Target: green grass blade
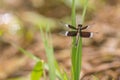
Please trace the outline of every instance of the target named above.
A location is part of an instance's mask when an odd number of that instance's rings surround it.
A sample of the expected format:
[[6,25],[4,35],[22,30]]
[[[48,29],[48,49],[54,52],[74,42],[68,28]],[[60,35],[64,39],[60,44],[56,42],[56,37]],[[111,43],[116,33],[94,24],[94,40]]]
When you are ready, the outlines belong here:
[[40,59],[28,51],[27,51],[20,47],[15,45],[16,44],[11,44],[13,45],[20,51],[24,54],[31,58],[32,59],[36,61],[42,61]]
[[75,4],[75,0],[72,0],[72,16],[71,17],[72,21],[72,25],[75,26],[76,26],[76,13]]
[[[74,44],[75,44],[76,38],[73,38],[72,45],[72,52],[71,56],[72,60],[72,79],[74,79],[75,75],[74,77],[75,73],[75,62],[76,52],[76,48]],[[76,17],[75,4],[75,0],[72,0],[72,16],[71,17],[72,21],[72,25],[75,26],[76,26]]]
[[[76,59],[76,66],[77,64],[76,69],[76,73],[79,73],[77,74],[76,75],[76,80],[79,80],[80,72],[81,72],[82,62],[82,38],[80,36],[80,38],[77,49],[77,53],[76,56],[77,54]],[[84,0],[85,2],[83,11],[82,16],[82,25],[84,23],[86,11],[87,10],[88,0]]]
[[[42,60],[40,59],[28,51],[12,43],[10,44],[12,45],[24,54],[30,58],[36,61],[37,62]],[[55,69],[55,75],[61,80],[63,80],[62,74],[61,73],[58,69],[54,68],[52,69]],[[49,67],[48,64],[45,63],[44,66],[45,69],[49,71]],[[41,32],[43,34],[40,34],[44,37],[42,37],[44,41],[44,44],[46,42],[42,29]],[[52,49],[52,54],[53,52],[53,48],[51,47]],[[54,78],[50,79],[52,80]],[[52,46],[53,45],[49,45],[51,46]],[[49,52],[49,51],[48,50],[48,52]],[[50,56],[51,56],[51,55],[50,54]],[[56,61],[56,63],[57,63],[57,62]]]
[[56,60],[55,62],[56,72],[56,74],[59,80],[64,80],[62,74],[62,73],[58,64]]
[[[72,79],[75,80],[79,80],[81,68],[82,64],[81,66],[82,62],[82,39],[80,36],[79,40],[78,45],[79,46],[75,47],[75,43],[76,39],[74,38],[73,37],[72,48]],[[76,26],[76,21],[75,8],[75,0],[73,0],[72,9],[72,25]],[[83,24],[85,17],[86,10],[87,8],[88,0],[84,0],[86,1],[84,5],[84,8],[82,16],[82,24]]]
[[85,0],[84,9],[83,8],[82,19],[82,25],[84,23],[86,11],[87,11],[88,1],[89,0]]
[[63,75],[63,79],[61,80],[70,80],[66,72],[64,71]]
[[79,80],[81,68],[82,60],[82,38],[80,37],[77,48],[76,57],[75,66],[76,64],[75,73],[76,73],[75,76],[75,80]]
[[[50,80],[55,80],[56,75],[55,72],[56,71],[54,61],[55,61],[53,47],[51,41],[52,43],[51,37],[49,33],[49,29],[48,28],[46,34],[43,33],[42,29],[40,29],[41,35],[44,43],[46,54],[48,60],[49,74]],[[49,41],[50,41],[50,42],[49,43]]]

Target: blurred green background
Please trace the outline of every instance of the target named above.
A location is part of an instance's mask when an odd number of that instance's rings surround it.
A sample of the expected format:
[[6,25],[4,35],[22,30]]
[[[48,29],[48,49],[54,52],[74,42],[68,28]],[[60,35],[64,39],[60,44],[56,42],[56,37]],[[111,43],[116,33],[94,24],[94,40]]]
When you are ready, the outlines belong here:
[[[64,30],[64,26],[59,24],[62,20],[62,22],[71,24],[71,10],[72,0],[0,0],[0,80],[31,80],[29,79],[30,69],[31,71],[33,67],[35,63],[35,62],[24,55],[15,47],[10,44],[15,44],[20,46],[25,49],[31,52],[38,57],[39,57],[45,61],[46,61],[45,52],[44,48],[39,31],[39,27],[40,27],[45,30],[47,25],[49,25],[52,35],[53,42],[53,46],[55,51],[55,56],[62,68],[63,67],[64,67],[67,73],[70,74],[70,65],[71,67],[70,59],[71,39],[58,34]],[[94,74],[101,80],[118,80],[120,75],[120,49],[119,51],[120,45],[120,26],[119,28],[120,22],[120,0],[89,0],[87,11],[85,18],[85,23],[82,25],[89,25],[92,27],[88,30],[94,33],[94,37],[90,39],[83,39],[83,62],[82,75],[89,73],[90,71],[94,73],[98,73],[99,74]],[[76,0],[76,24],[81,23],[81,16],[83,9],[84,0]],[[86,76],[88,79],[92,74]],[[98,32],[98,34],[95,33]]]

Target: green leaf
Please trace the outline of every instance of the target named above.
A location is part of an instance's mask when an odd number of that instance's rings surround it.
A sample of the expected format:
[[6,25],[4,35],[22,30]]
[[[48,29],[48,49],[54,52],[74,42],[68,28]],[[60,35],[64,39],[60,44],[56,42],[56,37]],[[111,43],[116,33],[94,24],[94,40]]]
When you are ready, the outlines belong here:
[[38,61],[34,67],[34,69],[32,71],[31,76],[31,80],[40,80],[41,76],[42,78],[43,72],[43,62],[42,61]]

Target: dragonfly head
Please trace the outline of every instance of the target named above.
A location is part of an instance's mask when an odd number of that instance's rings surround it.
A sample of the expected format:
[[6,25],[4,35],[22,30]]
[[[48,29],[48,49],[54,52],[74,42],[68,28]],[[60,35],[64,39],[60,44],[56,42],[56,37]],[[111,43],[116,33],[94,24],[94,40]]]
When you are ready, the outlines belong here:
[[83,24],[78,24],[78,28],[79,26],[81,29],[82,25]]

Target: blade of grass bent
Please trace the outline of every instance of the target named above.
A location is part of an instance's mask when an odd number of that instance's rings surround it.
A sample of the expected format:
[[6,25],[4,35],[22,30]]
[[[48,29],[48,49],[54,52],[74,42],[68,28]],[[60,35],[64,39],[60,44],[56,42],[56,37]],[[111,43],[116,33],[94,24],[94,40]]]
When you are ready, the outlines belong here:
[[[47,26],[46,33],[45,35],[42,29],[40,23],[39,26],[41,34],[42,40],[43,40],[46,52],[47,53],[51,54],[49,53],[52,52],[52,55],[48,55],[47,54],[47,58],[50,56],[51,56],[52,60],[52,65],[53,63],[54,60],[54,64],[55,66],[57,63],[55,59],[54,59],[54,54],[53,56],[54,50],[53,52],[52,40],[51,35],[49,29],[50,31],[49,26]],[[55,68],[57,67],[53,67],[51,66],[51,68],[48,67],[51,65],[50,62],[48,59],[49,63],[48,61],[49,64],[45,64],[45,68],[46,67],[48,71],[50,70],[48,69],[55,69],[55,73],[57,77],[61,80],[62,80],[62,76],[60,71],[57,69]],[[50,71],[51,72],[50,75],[51,73],[50,77],[52,74],[53,71],[53,73],[54,76],[52,77],[55,77],[54,72],[54,70],[52,71]],[[47,45],[48,47],[49,45],[49,50],[46,49],[48,49]],[[53,80],[53,78],[49,78],[52,80]],[[47,44],[51,43],[50,45]],[[50,52],[48,51],[51,50]],[[48,41],[49,39],[49,43]],[[52,58],[52,57],[53,57],[53,58]]]
[[41,61],[41,59],[35,56],[35,55],[21,47],[22,46],[19,46],[14,43],[9,43],[13,46],[25,55],[32,59],[36,61],[36,62]]

